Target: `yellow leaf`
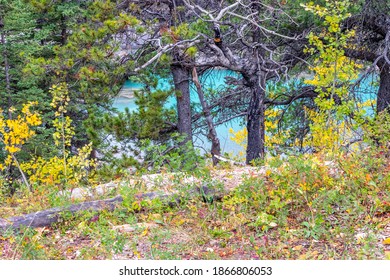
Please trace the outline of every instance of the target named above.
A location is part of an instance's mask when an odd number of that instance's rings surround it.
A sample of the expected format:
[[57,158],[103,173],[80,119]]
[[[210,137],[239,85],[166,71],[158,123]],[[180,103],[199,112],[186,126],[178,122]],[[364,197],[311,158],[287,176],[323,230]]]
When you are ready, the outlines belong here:
[[386,245],[390,245],[390,237],[386,238],[384,241],[383,239],[383,244]]
[[148,232],[148,228],[147,228],[142,232],[141,236],[146,236],[147,235],[149,231]]
[[299,256],[298,259],[301,260],[306,260],[307,258],[306,254],[303,254]]
[[298,251],[302,249],[304,247],[301,245],[299,245],[292,248],[293,251]]

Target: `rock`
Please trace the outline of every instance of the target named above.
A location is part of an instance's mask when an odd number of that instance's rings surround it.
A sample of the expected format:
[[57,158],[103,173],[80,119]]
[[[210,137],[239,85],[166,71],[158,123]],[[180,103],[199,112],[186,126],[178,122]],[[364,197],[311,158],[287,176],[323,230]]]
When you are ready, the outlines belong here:
[[85,187],[81,188],[75,188],[71,190],[67,190],[58,192],[59,197],[60,196],[70,196],[71,199],[76,199],[91,198],[98,195],[103,195],[118,187],[118,183],[112,182],[108,183],[99,185],[93,188],[89,188]]
[[158,225],[153,223],[138,223],[134,225],[126,224],[115,226],[113,226],[113,229],[123,233],[136,231],[138,229],[147,229],[154,228],[158,227]]
[[269,223],[269,226],[272,227],[277,227],[278,226],[277,223],[273,222]]

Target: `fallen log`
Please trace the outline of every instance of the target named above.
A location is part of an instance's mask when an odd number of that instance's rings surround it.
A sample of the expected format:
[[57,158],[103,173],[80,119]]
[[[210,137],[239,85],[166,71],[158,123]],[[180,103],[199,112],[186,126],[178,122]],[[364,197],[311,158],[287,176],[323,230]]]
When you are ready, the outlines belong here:
[[[123,196],[117,196],[110,199],[85,202],[71,205],[67,207],[58,207],[40,211],[20,216],[11,217],[7,219],[0,219],[0,232],[5,231],[8,229],[18,229],[22,226],[35,228],[40,227],[50,226],[54,223],[58,222],[62,213],[69,213],[74,214],[81,211],[97,211],[108,210],[113,211],[123,200]],[[176,206],[184,200],[183,197],[178,194],[163,194],[156,192],[135,195],[135,198],[140,200],[147,199],[160,199],[172,207]],[[188,192],[189,196],[197,195],[201,197],[204,202],[210,203],[214,201],[221,200],[224,194],[216,192],[216,191],[206,186],[202,186]]]
[[20,216],[12,217],[5,219],[0,219],[0,230],[4,231],[10,228],[17,229],[23,226],[36,228],[37,227],[42,227],[49,226],[58,221],[60,217],[61,213],[71,213],[73,214],[83,210],[100,211],[104,209],[114,210],[117,204],[123,201],[123,199],[120,195],[111,199],[92,201],[71,205],[67,207],[58,207],[40,211],[33,213]]

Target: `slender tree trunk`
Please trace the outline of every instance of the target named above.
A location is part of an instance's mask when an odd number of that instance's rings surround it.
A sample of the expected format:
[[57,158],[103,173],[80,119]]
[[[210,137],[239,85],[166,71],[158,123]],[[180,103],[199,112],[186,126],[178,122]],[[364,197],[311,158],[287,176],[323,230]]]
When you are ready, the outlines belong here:
[[[60,22],[61,33],[60,42],[63,47],[66,43],[67,39],[67,22],[66,24],[67,17],[63,15],[61,15]],[[61,3],[64,4],[65,2],[65,0],[61,0]]]
[[14,161],[22,177],[22,179],[24,183],[28,188],[31,191],[29,192],[33,192],[32,186],[29,183],[27,178],[25,174],[21,168],[17,159],[13,153],[12,155],[13,161]]
[[66,19],[63,15],[61,18],[61,37],[60,41],[62,46],[64,46],[66,44],[67,38],[67,32]]
[[[0,37],[1,43],[3,46],[3,52],[4,66],[4,70],[6,86],[6,92],[8,103],[8,109],[11,108],[12,104],[11,85],[11,80],[9,70],[10,70],[10,66],[8,60],[8,55],[6,45],[6,36],[2,29],[4,24],[0,23],[0,27],[1,33]],[[8,115],[9,119],[12,119],[12,113],[9,109],[8,111]],[[1,18],[0,22],[2,22]]]
[[248,165],[254,160],[264,158],[265,150],[265,129],[264,125],[265,115],[265,108],[264,104],[265,94],[265,78],[261,73],[257,80],[251,82],[251,98],[248,110],[247,121],[247,130],[248,134],[247,139],[246,162]]
[[[171,72],[173,76],[174,83],[176,92],[177,108],[178,118],[178,129],[179,133],[186,135],[184,142],[190,141],[192,144],[192,124],[191,107],[190,94],[189,83],[190,73],[189,69],[180,64],[181,61],[185,60],[185,56],[181,50],[174,50],[173,54],[175,63],[171,65]],[[180,25],[183,22],[185,14],[184,4],[183,0],[174,0],[170,3],[171,25],[174,26]],[[172,38],[175,40],[177,38]]]
[[189,73],[188,69],[184,68],[183,66],[177,65],[172,65],[171,70],[173,77],[176,93],[177,104],[178,122],[178,127],[179,133],[186,135],[185,142],[192,141],[192,129],[191,106],[189,84]]
[[377,101],[377,113],[379,113],[385,110],[390,108],[390,67],[389,65],[385,65],[381,68],[380,79],[380,84],[378,92]]
[[214,165],[218,164],[219,161],[217,157],[214,157],[217,155],[218,157],[221,153],[220,142],[218,137],[216,131],[212,118],[210,109],[208,105],[205,100],[203,91],[200,83],[198,77],[196,68],[194,66],[192,73],[193,81],[196,85],[197,91],[202,108],[203,112],[204,113],[209,132],[207,137],[208,137],[212,144],[211,149],[212,160]]

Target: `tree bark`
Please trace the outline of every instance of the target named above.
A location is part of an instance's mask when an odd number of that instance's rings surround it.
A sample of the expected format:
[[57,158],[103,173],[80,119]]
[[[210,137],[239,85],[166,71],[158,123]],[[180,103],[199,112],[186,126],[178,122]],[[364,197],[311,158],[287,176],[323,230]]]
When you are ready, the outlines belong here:
[[[247,130],[248,134],[247,139],[246,164],[251,164],[255,160],[264,158],[265,150],[265,128],[264,124],[265,116],[265,93],[266,77],[264,72],[260,70],[262,62],[259,58],[261,57],[265,57],[265,51],[262,49],[257,47],[253,50],[253,54],[252,58],[255,63],[255,71],[249,71],[253,73],[248,73],[247,81],[251,89],[251,98],[248,109]],[[258,27],[254,27],[252,33],[252,40],[255,42],[260,42],[264,39],[264,35]],[[260,13],[264,7],[258,2],[252,2],[250,6],[253,13]]]
[[186,135],[185,142],[192,141],[192,132],[191,109],[191,105],[189,83],[189,71],[184,67],[180,65],[172,65],[171,70],[173,77],[176,93],[177,104],[178,122],[178,129],[179,133]]
[[[174,83],[176,92],[177,108],[178,118],[178,129],[179,133],[184,134],[186,138],[185,137],[184,143],[189,142],[189,140],[192,144],[192,128],[191,109],[191,105],[189,83],[190,71],[180,62],[185,61],[185,56],[181,50],[175,49],[173,52],[174,61],[176,62],[171,65],[171,72],[173,76]],[[183,0],[173,0],[170,4],[171,25],[175,27],[183,22],[185,13],[184,4]],[[173,37],[174,41],[180,38]]]
[[380,84],[378,92],[377,101],[377,113],[387,110],[385,109],[389,109],[390,101],[390,65],[385,64],[382,68],[380,74]]
[[263,74],[260,74],[255,81],[251,81],[250,85],[251,89],[251,98],[250,103],[248,108],[247,123],[247,130],[248,134],[247,139],[246,162],[248,165],[254,160],[264,158],[265,150],[265,128],[264,124],[265,118],[265,108],[264,104],[265,98],[265,78]]
[[203,91],[200,83],[198,77],[197,72],[195,67],[194,67],[192,72],[193,82],[194,82],[197,89],[198,96],[201,104],[203,113],[204,113],[209,132],[207,137],[211,142],[212,143],[211,150],[213,165],[217,165],[219,161],[218,157],[215,156],[221,156],[221,151],[219,138],[218,138],[209,107],[205,100]]

